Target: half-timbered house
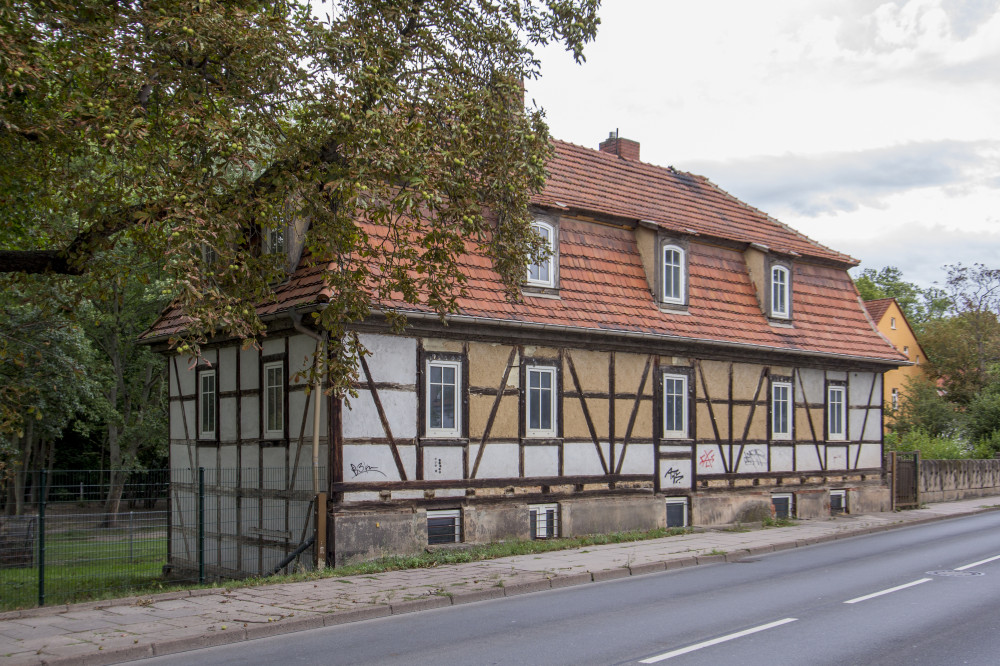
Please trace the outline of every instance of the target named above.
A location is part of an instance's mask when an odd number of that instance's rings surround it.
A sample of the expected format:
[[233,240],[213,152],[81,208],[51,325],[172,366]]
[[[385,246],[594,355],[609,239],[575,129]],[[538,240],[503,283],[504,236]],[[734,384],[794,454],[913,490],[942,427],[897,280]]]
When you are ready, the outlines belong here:
[[[874,329],[846,271],[858,262],[802,235],[698,176],[640,162],[638,143],[612,136],[597,151],[557,141],[546,188],[532,200],[537,232],[550,241],[551,258],[528,268],[520,304],[506,300],[487,259],[472,252],[462,257],[469,280],[459,311],[442,322],[430,309],[401,302],[390,304],[409,317],[406,332],[395,336],[377,313],[355,330],[371,354],[362,361],[358,396],[346,403],[324,396],[317,434],[326,475],[329,559],[333,562],[420,550],[429,544],[539,538],[688,524],[713,525],[760,520],[774,512],[815,519],[837,511],[883,510],[890,506],[882,469],[882,373],[905,360]],[[297,461],[308,462],[313,429],[312,403],[295,373],[309,363],[317,342],[301,315],[325,305],[324,268],[303,262],[281,289],[279,301],[262,309],[270,330],[259,349],[241,349],[239,342],[220,340],[208,346],[199,365],[168,354],[171,394],[171,458],[173,466],[284,468],[291,477]],[[264,493],[246,523],[281,513],[272,559],[294,544],[306,518]],[[161,345],[183,322],[176,313],[164,316],[145,337]],[[236,526],[217,538],[244,539]],[[297,262],[294,237],[286,245]]]

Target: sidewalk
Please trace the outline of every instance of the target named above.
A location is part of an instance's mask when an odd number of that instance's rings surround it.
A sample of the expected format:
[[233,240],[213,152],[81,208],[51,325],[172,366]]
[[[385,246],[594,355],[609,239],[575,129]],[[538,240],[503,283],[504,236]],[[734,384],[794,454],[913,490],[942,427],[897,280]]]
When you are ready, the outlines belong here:
[[648,541],[598,546],[457,565],[237,589],[206,589],[0,613],[0,656],[4,664],[106,664],[398,614],[721,561],[733,561],[743,557],[938,520],[1000,509],[1000,497],[986,497],[936,504],[917,510],[799,521],[797,526],[740,532],[708,531]]

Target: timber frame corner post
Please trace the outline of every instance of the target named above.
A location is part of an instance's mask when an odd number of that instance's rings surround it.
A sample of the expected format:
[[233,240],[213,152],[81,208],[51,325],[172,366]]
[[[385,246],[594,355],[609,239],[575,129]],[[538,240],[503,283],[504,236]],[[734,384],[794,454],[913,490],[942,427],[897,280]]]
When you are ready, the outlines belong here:
[[889,482],[890,490],[890,511],[896,511],[896,496],[897,462],[896,451],[891,451],[889,454],[889,470],[890,478]]

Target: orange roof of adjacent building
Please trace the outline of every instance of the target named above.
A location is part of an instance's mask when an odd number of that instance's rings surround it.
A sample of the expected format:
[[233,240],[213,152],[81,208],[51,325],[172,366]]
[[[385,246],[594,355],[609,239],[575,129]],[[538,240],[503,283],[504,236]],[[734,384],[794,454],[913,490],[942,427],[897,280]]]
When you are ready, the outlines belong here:
[[885,314],[889,307],[894,302],[894,298],[885,298],[881,299],[875,299],[864,301],[865,306],[874,323],[877,325]]
[[[468,280],[455,319],[487,323],[541,326],[742,346],[893,362],[903,359],[870,324],[846,269],[857,263],[852,257],[831,250],[732,197],[704,178],[557,141],[546,188],[532,200],[535,205],[564,211],[559,224],[559,299],[545,298],[526,293],[520,304],[506,300],[499,278],[487,258],[472,248],[458,259]],[[574,219],[575,214],[635,223],[641,220],[692,238],[688,253],[688,306],[685,312],[661,310],[649,289],[633,229]],[[794,258],[791,326],[771,323],[762,311],[741,250],[751,242]],[[323,281],[324,266],[312,265],[305,258],[287,283],[278,288],[275,301],[258,309],[262,316],[318,304],[332,297]],[[148,340],[182,331],[186,318],[177,311],[169,311],[144,335]],[[432,312],[429,307],[391,300],[382,306],[405,312]],[[381,230],[366,223],[367,230],[377,238]]]

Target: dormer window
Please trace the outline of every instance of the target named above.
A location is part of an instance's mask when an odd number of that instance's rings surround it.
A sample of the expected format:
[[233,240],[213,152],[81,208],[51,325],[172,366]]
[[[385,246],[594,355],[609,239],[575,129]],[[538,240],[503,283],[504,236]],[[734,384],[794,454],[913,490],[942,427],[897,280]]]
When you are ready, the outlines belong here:
[[284,229],[276,229],[270,228],[266,230],[264,248],[266,254],[276,254],[280,255],[285,253],[285,233]]
[[663,303],[681,304],[685,302],[686,287],[685,282],[686,264],[684,250],[678,246],[669,244],[663,246],[662,255],[663,260],[662,291],[661,299]]
[[791,306],[791,295],[790,272],[786,266],[780,265],[772,265],[770,272],[770,316],[774,318],[785,319],[790,318]]
[[541,220],[533,222],[530,228],[544,240],[548,247],[548,256],[538,262],[528,264],[526,284],[533,287],[554,288],[556,284],[556,228],[551,224]]

